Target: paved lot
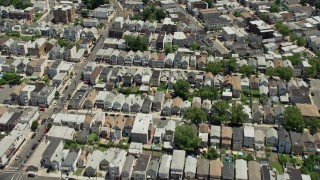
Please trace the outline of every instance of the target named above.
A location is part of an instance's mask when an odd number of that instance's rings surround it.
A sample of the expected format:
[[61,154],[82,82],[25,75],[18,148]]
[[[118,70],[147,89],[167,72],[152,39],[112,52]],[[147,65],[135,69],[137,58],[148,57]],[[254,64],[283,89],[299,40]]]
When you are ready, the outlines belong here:
[[4,85],[3,87],[5,88],[1,89],[0,90],[0,103],[3,103],[3,105],[5,100],[9,100],[11,99],[10,95],[13,91],[14,90],[14,86],[12,87],[11,87],[8,85]]

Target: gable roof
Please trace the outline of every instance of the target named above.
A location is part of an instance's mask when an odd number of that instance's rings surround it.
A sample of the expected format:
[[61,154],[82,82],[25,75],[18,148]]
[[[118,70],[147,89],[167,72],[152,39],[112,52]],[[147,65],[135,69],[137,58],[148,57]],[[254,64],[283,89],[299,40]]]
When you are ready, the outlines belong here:
[[74,164],[74,163],[78,157],[78,156],[80,149],[70,149],[70,150],[65,160],[63,161],[69,164]]
[[126,160],[123,167],[122,172],[122,173],[125,172],[130,172],[131,169],[134,163],[135,159],[135,157],[131,155],[128,155],[126,158]]
[[187,156],[185,164],[185,167],[184,172],[189,172],[196,173],[197,165],[197,158],[191,156]]
[[249,180],[261,180],[260,165],[258,162],[254,161],[249,161],[248,164],[248,174]]
[[210,169],[209,174],[212,178],[212,176],[218,177],[221,177],[222,168],[222,164],[220,160],[218,159],[214,160],[211,160],[210,163]]
[[42,155],[42,157],[52,157],[52,156],[55,152],[59,144],[61,143],[62,139],[58,138],[53,138],[45,150]]

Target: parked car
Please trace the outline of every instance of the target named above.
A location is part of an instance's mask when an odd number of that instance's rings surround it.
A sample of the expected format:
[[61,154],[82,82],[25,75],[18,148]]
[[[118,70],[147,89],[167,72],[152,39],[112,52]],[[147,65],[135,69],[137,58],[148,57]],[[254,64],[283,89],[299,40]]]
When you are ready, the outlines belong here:
[[34,150],[35,150],[38,145],[38,143],[35,143],[33,144],[31,149]]

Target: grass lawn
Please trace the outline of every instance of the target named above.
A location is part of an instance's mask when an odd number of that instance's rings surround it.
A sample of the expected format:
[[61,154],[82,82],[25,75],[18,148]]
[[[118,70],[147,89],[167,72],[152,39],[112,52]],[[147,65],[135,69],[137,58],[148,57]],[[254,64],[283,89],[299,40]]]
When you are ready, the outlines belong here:
[[84,168],[78,168],[75,173],[75,175],[80,176],[82,175],[83,169]]
[[108,150],[108,148],[100,146],[99,148],[98,146],[98,150],[102,151],[103,152],[107,150]]
[[43,13],[36,13],[35,17],[35,21],[38,21],[43,15]]
[[281,164],[280,163],[272,162],[271,163],[271,167],[276,169],[279,174],[283,174],[283,170]]
[[77,142],[77,148],[81,148],[85,146],[84,144],[78,144]]

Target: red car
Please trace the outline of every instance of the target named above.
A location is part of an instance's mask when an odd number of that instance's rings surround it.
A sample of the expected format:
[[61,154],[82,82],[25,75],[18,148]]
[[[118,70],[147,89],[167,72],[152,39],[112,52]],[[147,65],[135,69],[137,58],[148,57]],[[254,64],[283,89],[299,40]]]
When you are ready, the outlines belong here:
[[39,108],[40,111],[45,111],[45,108]]

